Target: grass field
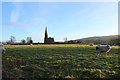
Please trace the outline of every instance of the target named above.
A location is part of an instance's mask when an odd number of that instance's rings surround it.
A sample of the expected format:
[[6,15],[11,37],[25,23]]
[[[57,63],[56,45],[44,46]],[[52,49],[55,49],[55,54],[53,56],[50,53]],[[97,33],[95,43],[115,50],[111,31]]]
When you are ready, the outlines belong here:
[[72,78],[70,79],[79,78],[118,78],[120,74],[120,68],[119,54],[118,50],[120,50],[120,47],[113,46],[111,50],[107,55],[107,56],[104,54],[102,54],[98,57],[96,57],[97,51],[95,50],[95,46],[84,45],[76,44],[61,44],[55,45],[57,44],[53,44],[49,45],[5,45],[6,50],[7,50],[5,54],[3,54],[3,78],[25,78],[29,79],[34,78],[34,79],[41,78]]

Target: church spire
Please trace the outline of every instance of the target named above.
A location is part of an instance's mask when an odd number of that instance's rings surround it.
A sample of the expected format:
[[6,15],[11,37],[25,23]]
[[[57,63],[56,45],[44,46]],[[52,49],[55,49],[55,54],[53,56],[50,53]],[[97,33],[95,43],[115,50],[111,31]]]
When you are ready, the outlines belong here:
[[45,38],[48,38],[47,27],[45,29]]
[[48,39],[47,26],[45,29],[44,41],[44,43],[47,43]]

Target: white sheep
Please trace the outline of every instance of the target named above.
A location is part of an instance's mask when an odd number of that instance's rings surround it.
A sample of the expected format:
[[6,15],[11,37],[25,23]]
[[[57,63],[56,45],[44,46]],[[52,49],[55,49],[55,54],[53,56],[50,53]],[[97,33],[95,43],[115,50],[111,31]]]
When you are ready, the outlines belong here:
[[88,44],[91,46],[94,46],[94,44],[92,43]]
[[[104,46],[102,46],[98,45],[97,47],[96,45],[96,50],[99,52],[105,52],[107,56],[107,53],[111,50],[111,46],[110,45]],[[98,54],[99,56],[99,53]]]
[[0,45],[0,53],[3,53],[1,54],[5,53],[6,49],[5,49],[3,44],[1,42]]

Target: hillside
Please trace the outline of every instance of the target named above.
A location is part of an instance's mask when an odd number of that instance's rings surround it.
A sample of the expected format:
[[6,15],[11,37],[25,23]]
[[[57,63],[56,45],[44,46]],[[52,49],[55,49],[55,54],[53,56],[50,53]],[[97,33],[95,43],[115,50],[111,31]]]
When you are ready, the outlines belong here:
[[119,44],[120,46],[120,35],[111,35],[109,36],[97,36],[84,38],[73,40],[68,41],[68,43],[78,43],[87,44],[91,43],[98,44]]
[[[94,41],[99,40],[103,41],[106,40],[117,39],[118,37],[118,35],[112,35],[108,36],[101,36],[89,37],[80,39],[76,39],[81,41],[86,40]],[[119,36],[120,36],[120,35],[119,34]]]

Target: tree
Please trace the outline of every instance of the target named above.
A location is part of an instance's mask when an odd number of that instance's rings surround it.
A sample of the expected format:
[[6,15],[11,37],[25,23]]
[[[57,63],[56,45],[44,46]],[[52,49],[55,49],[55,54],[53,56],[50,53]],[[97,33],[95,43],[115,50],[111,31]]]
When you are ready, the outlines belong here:
[[75,42],[80,43],[83,41],[78,40]]
[[21,43],[24,44],[27,42],[23,39],[22,41],[21,39]]
[[8,44],[12,44],[12,42],[10,41],[5,42]]
[[27,43],[29,43],[31,42],[29,41],[33,39],[31,37],[27,37],[26,39]]
[[89,40],[83,40],[82,43],[84,44],[86,44],[93,43]]
[[14,36],[10,36],[10,42],[13,43],[16,41],[15,37]]
[[30,44],[34,43],[33,42],[33,40],[30,40]]
[[66,43],[68,39],[67,38],[66,36],[64,39],[64,40]]
[[110,42],[110,44],[120,44],[120,38],[116,38],[118,39],[112,39]]

